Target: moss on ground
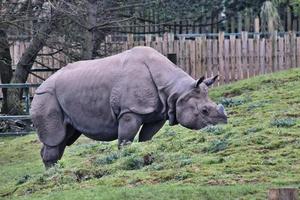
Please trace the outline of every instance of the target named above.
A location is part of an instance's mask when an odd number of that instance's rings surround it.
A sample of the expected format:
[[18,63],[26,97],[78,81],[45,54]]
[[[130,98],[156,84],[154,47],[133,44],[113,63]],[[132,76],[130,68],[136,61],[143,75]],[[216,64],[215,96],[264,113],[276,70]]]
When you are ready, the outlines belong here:
[[194,199],[266,199],[267,189],[271,187],[291,186],[300,188],[300,86],[300,69],[295,69],[287,71],[253,78],[228,85],[214,88],[210,91],[210,96],[216,101],[224,104],[229,115],[229,124],[220,126],[208,127],[199,131],[192,131],[179,126],[171,127],[166,124],[153,140],[145,143],[134,143],[118,152],[116,142],[98,142],[82,137],[73,145],[67,148],[63,158],[57,166],[47,171],[43,168],[39,155],[40,144],[35,134],[16,138],[0,138],[0,198],[29,199],[116,199],[124,198],[135,199]]

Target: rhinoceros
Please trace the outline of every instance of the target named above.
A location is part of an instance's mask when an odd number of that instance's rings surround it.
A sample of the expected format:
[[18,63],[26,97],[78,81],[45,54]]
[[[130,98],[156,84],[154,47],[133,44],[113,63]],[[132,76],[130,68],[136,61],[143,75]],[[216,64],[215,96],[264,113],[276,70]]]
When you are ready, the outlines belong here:
[[33,123],[36,128],[40,140],[43,144],[41,151],[41,156],[46,168],[52,166],[62,157],[65,147],[74,143],[82,133],[92,139],[102,141],[110,141],[118,139],[119,147],[132,142],[139,130],[139,142],[148,141],[157,133],[168,119],[170,125],[179,124],[190,129],[200,129],[208,125],[227,122],[227,117],[223,106],[215,103],[208,98],[208,86],[212,85],[217,77],[194,79],[157,51],[149,47],[136,47],[119,54],[101,59],[82,61],[69,64],[61,69],[44,81],[36,91],[33,99],[30,112]]

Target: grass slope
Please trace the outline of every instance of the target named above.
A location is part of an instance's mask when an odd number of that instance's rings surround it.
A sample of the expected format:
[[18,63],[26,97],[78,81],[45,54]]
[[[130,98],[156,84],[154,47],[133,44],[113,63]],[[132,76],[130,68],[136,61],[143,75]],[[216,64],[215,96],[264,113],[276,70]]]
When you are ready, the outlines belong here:
[[15,138],[0,138],[0,198],[7,199],[123,199],[259,199],[266,199],[267,189],[272,187],[291,186],[299,188],[300,184],[300,81],[300,69],[294,69],[289,71],[258,77],[233,84],[212,89],[210,95],[214,100],[224,104],[230,117],[227,125],[211,127],[198,131],[192,131],[179,126],[171,127],[167,125],[156,135],[152,141],[144,143],[134,143],[120,151],[117,150],[116,142],[107,143],[93,141],[83,137],[73,145],[67,148],[64,156],[59,165],[45,172],[39,156],[40,143],[35,135]]

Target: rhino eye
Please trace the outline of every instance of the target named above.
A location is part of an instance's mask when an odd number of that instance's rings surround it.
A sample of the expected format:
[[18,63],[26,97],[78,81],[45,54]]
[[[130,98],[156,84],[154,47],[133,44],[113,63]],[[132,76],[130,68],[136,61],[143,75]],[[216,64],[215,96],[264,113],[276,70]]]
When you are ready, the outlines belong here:
[[207,109],[205,108],[201,110],[202,114],[207,116],[208,114],[209,116],[209,113]]

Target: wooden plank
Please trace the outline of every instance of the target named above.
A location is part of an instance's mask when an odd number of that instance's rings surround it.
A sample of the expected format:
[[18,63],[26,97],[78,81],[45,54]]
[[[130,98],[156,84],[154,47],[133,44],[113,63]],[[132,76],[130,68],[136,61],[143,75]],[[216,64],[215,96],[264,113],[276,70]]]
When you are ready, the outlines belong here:
[[176,54],[177,60],[177,64],[179,67],[179,56],[180,52],[179,49],[180,45],[179,44],[179,40],[174,40],[174,53]]
[[272,62],[273,68],[273,70],[274,72],[279,70],[278,65],[278,36],[277,31],[275,31],[273,37],[273,47],[272,56],[273,64]]
[[168,33],[168,37],[167,35],[168,41],[168,53],[174,53],[174,34],[172,33]]
[[195,40],[195,56],[196,54],[195,60],[196,58],[195,63],[195,76],[197,79],[201,77],[202,73],[202,51],[201,47],[202,43],[201,37],[196,37]]
[[180,57],[180,66],[184,71],[188,70],[186,69],[185,58],[185,52],[186,51],[182,50],[186,48],[185,38],[180,38],[180,49],[179,47],[180,55],[179,53]]
[[242,32],[241,43],[242,41],[242,59],[241,57],[242,63],[242,72],[241,77],[242,75],[241,79],[245,79],[248,78],[248,42],[247,44],[248,37],[248,33],[246,32]]
[[212,66],[213,68],[212,63],[212,40],[210,39],[206,39],[206,47],[207,45],[206,54],[206,58],[207,70],[206,74],[208,74],[205,76],[210,77],[211,77],[213,73],[212,70]]
[[184,44],[185,44],[184,51],[183,49],[184,53],[184,65],[186,70],[185,70],[190,76],[191,74],[191,70],[190,55],[190,40],[186,40]]
[[279,39],[278,37],[278,48],[279,46],[278,53],[278,58],[279,70],[283,70],[284,68],[284,40],[281,36]]
[[260,63],[260,56],[259,58],[260,52],[260,34],[259,36],[258,34],[254,36],[254,66],[253,71],[254,69],[254,75],[259,75]]
[[225,82],[225,81],[227,74],[225,72],[224,67],[225,69],[224,62],[224,58],[225,60],[224,53],[224,32],[220,32],[218,38],[218,46],[219,52],[218,50],[218,55],[219,65],[218,63],[219,69],[219,84],[224,84]]
[[208,71],[207,58],[207,45],[206,38],[207,37],[203,36],[201,38],[200,49],[201,47],[201,55],[200,53],[201,61],[201,72],[200,70],[201,76],[205,76],[206,77],[208,76],[207,71]]
[[249,38],[248,41],[248,58],[249,64],[248,62],[249,77],[253,77],[255,74],[254,58],[254,39]]
[[134,44],[133,45],[134,41],[133,34],[127,34],[127,49],[129,49],[133,48]]
[[287,32],[284,36],[284,59],[285,57],[284,69],[289,69],[291,66],[291,59],[290,44],[290,36]]
[[[216,39],[212,39],[212,46],[213,44],[212,51],[212,76],[214,76],[218,74],[219,73],[218,64],[219,66],[218,59],[219,59],[218,52],[218,40]],[[216,82],[215,85],[217,85]]]
[[163,38],[162,44],[163,42],[162,47],[162,54],[165,56],[167,56],[168,52],[168,33],[164,33]]
[[236,47],[235,43],[236,39],[234,35],[230,35],[230,82],[233,82],[237,80],[236,71],[235,73],[236,69]]
[[235,46],[236,52],[236,62],[235,75],[237,80],[241,80],[242,78],[242,68],[241,53],[241,38],[240,40],[239,38],[235,40],[235,42],[236,48]]
[[300,37],[297,37],[296,40],[296,45],[297,43],[296,48],[296,53],[297,51],[296,56],[296,67],[300,67]]
[[262,38],[260,41],[260,60],[259,58],[260,62],[260,67],[259,74],[263,74],[266,73],[265,59],[265,55],[266,51],[265,52],[265,47],[266,41],[265,43],[265,38]]
[[147,34],[146,36],[145,34],[145,40],[146,46],[150,47],[151,45],[152,35],[151,34]]
[[295,32],[291,32],[290,37],[290,44],[291,60],[291,66],[289,67],[294,68],[296,67],[296,34]]
[[268,38],[267,40],[266,38],[266,52],[265,57],[266,55],[265,59],[266,73],[271,73],[273,71],[272,68],[272,40],[273,40],[272,38]]
[[190,40],[190,60],[191,72],[191,76],[196,79],[197,78],[196,73],[196,44],[195,40]]
[[230,57],[230,46],[229,39],[225,39],[224,42],[224,51],[223,49],[224,57],[224,83],[229,83],[230,79],[229,80],[230,72],[230,65],[229,61]]

